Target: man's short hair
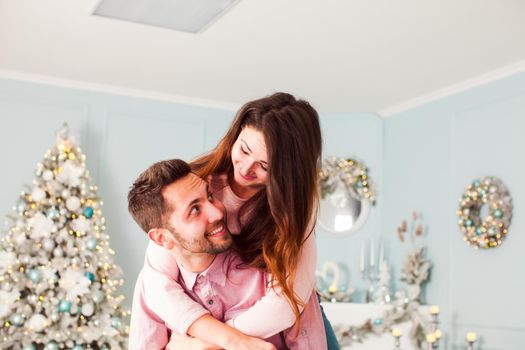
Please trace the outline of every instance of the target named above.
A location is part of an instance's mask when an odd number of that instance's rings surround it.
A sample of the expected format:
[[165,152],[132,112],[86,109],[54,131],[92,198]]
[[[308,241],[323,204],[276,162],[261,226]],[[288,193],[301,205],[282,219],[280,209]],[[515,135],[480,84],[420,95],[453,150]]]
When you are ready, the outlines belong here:
[[162,193],[163,188],[178,180],[183,178],[191,172],[189,164],[182,160],[178,159],[172,159],[155,163],[137,177],[128,194],[128,209],[133,218],[137,223],[146,233],[153,228],[163,227],[165,215],[170,209],[165,202]]

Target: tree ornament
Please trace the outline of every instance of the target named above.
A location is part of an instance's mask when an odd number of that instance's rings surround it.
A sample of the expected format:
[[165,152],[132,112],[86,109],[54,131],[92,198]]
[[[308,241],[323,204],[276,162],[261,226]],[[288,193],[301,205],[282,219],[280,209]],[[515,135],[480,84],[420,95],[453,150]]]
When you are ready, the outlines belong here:
[[91,219],[93,217],[94,211],[92,207],[85,207],[83,210],[83,214],[87,219]]
[[30,280],[34,283],[38,283],[40,282],[42,278],[42,274],[40,270],[36,268],[34,269],[28,270],[27,275]]
[[80,208],[80,202],[79,198],[75,196],[70,196],[66,201],[66,208],[71,211],[74,212]]
[[48,342],[45,347],[44,350],[59,350],[59,347],[57,342],[53,341],[49,342]]
[[62,313],[66,313],[71,311],[72,303],[68,300],[61,300],[58,305],[58,312]]
[[32,192],[31,195],[33,201],[38,202],[39,202],[46,198],[46,194],[45,191],[38,187],[35,187]]
[[92,251],[96,250],[98,242],[98,240],[94,238],[89,238],[86,242],[86,248],[91,251]]
[[21,327],[22,326],[24,322],[24,318],[21,315],[17,314],[13,314],[10,318],[10,320],[11,324],[17,327]]

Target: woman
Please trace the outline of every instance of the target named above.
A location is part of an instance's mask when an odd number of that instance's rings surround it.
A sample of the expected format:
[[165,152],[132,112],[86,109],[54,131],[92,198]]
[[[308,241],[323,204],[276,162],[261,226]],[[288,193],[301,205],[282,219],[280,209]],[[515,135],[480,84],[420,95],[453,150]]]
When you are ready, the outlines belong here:
[[[315,288],[316,245],[313,231],[318,205],[318,177],[322,145],[321,134],[317,112],[308,102],[295,99],[291,94],[278,93],[247,103],[240,109],[229,130],[213,151],[191,163],[194,172],[204,178],[210,179],[210,188],[221,188],[223,201],[227,211],[228,227],[235,236],[235,249],[247,266],[264,269],[269,272],[273,286],[277,287],[245,313],[236,317],[232,323],[244,333],[264,337],[269,334],[257,333],[257,321],[261,319],[273,319],[274,334],[298,322],[302,308]],[[326,324],[329,349],[338,349],[330,324]],[[200,334],[190,334],[200,338]]]

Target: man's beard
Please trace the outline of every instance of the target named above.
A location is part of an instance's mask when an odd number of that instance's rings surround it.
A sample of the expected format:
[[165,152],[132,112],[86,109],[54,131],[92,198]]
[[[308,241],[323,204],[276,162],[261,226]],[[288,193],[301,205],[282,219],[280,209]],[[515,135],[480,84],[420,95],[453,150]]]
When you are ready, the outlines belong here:
[[[233,241],[231,235],[228,231],[224,234],[228,237],[220,242],[213,242],[205,235],[195,239],[191,240],[186,239],[171,227],[168,227],[169,231],[173,234],[175,238],[181,247],[185,250],[192,253],[197,253],[218,254],[226,251],[232,247]],[[226,224],[224,226],[227,231]]]

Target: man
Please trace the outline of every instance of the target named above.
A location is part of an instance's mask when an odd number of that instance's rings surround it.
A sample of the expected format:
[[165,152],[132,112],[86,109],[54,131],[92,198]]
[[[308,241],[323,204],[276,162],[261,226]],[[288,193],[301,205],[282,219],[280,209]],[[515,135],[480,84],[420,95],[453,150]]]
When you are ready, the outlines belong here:
[[[188,164],[180,160],[170,160],[154,164],[138,177],[128,195],[129,210],[135,220],[159,248],[168,250],[175,260],[180,273],[169,277],[178,282],[184,295],[174,292],[160,282],[166,278],[151,278],[160,273],[147,268],[147,263],[138,278],[134,295],[130,335],[130,349],[161,349],[166,346],[171,333],[177,334],[178,329],[186,330],[188,335],[207,338],[219,347],[213,346],[197,339],[185,339],[183,343],[179,343],[179,348],[189,348],[195,346],[200,348],[253,349],[280,349],[286,347],[283,342],[284,336],[276,335],[266,341],[246,335],[225,324],[218,322],[212,318],[223,321],[248,308],[264,295],[268,280],[264,272],[256,269],[238,268],[241,261],[236,255],[228,251],[233,241],[224,221],[224,208],[221,202],[213,198],[206,182],[191,172]],[[310,332],[318,341],[326,343],[320,313],[308,302],[300,322],[315,325],[318,332]],[[166,298],[175,298],[185,312],[182,318],[168,320],[170,314],[163,314],[163,303],[167,302]],[[196,319],[209,321],[209,328],[192,324]],[[299,345],[308,341],[300,336],[288,343]],[[295,333],[293,329],[286,334]],[[310,300],[316,301],[314,295]]]

